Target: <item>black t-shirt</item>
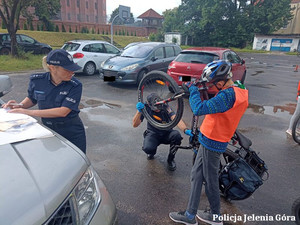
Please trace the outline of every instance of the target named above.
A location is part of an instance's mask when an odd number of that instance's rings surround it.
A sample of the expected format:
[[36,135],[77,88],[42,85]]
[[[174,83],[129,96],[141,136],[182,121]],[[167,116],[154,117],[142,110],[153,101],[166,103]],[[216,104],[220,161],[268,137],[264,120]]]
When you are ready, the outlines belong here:
[[[152,116],[153,119],[161,123],[167,123],[171,121],[171,117],[176,114],[174,112],[169,106],[168,108],[166,107],[158,112],[156,112],[150,109],[150,108],[146,103],[145,106],[146,111],[147,109],[148,114]],[[160,135],[163,135],[173,129],[167,130],[161,130],[154,127],[148,122],[147,123],[147,130],[154,132]],[[145,116],[141,115],[141,121],[143,121],[144,117]]]

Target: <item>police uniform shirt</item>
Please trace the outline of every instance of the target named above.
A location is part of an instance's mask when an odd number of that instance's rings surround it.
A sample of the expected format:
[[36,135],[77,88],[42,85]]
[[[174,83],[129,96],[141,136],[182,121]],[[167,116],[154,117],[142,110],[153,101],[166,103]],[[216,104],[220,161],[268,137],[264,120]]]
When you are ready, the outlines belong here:
[[71,118],[77,116],[80,111],[79,109],[79,105],[82,93],[82,85],[80,81],[74,77],[69,81],[62,81],[59,85],[55,86],[51,81],[51,76],[49,72],[39,74],[34,74],[30,76],[30,81],[28,89],[28,98],[35,104],[37,103],[39,109],[48,109],[60,107],[66,107],[72,110],[65,118]]

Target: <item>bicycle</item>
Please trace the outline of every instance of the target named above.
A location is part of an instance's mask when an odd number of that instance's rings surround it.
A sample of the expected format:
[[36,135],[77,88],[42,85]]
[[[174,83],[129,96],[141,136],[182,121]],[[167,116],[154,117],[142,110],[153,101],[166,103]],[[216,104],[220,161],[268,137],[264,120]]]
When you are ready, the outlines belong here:
[[300,113],[295,119],[294,123],[292,127],[292,136],[295,142],[299,144],[300,144]]
[[300,225],[300,196],[299,198],[295,200],[292,206],[292,215],[295,216],[295,223],[298,225]]
[[[152,71],[143,78],[138,88],[138,101],[147,104],[147,96],[152,93],[158,94],[160,98],[155,104],[156,106],[167,104],[171,107],[175,114],[175,118],[168,123],[161,124],[158,118],[153,118],[145,109],[141,110],[144,116],[150,124],[158,129],[166,130],[175,127],[180,120],[183,114],[183,110],[184,106],[182,98],[188,96],[189,91],[183,82],[183,91],[180,90],[176,82],[169,76],[165,73],[160,71]],[[251,167],[262,180],[267,180],[269,176],[266,165],[250,147],[252,144],[251,140],[244,136],[237,130],[231,139],[226,150],[223,154],[223,158],[220,167],[220,174],[225,167],[239,158],[243,158]],[[198,126],[199,116],[192,115],[192,120],[191,131],[193,136],[189,138],[189,145],[185,146],[179,145],[174,148],[174,155],[178,149],[185,149],[193,151],[193,165],[200,146],[198,139],[199,131]],[[208,99],[208,94],[206,84],[207,83],[199,81],[195,83],[199,85],[198,89],[204,100]],[[220,186],[221,193],[227,190]],[[249,195],[244,198],[251,196]],[[226,195],[224,195],[225,199]]]

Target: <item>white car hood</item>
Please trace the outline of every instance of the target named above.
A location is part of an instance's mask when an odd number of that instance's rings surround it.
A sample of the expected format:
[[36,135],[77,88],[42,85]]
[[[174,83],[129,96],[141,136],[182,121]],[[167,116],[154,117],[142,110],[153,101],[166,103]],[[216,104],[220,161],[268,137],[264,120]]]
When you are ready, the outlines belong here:
[[45,222],[53,213],[70,193],[90,164],[86,157],[76,148],[69,142],[63,142],[56,136],[53,137],[19,142],[14,144],[0,145],[0,178],[1,182],[0,193],[1,204],[0,205],[0,216],[1,224],[28,225],[39,225]]

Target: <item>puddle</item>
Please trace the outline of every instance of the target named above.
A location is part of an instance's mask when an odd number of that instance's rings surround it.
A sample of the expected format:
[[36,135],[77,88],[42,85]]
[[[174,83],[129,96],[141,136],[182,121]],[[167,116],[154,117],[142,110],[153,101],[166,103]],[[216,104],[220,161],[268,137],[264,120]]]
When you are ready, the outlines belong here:
[[251,74],[251,76],[255,76],[260,74],[265,72],[263,71],[255,71],[255,73]]
[[294,112],[296,108],[296,104],[294,103],[289,103],[283,106],[265,106],[257,105],[249,103],[248,109],[250,109],[255,113],[269,115],[281,118],[289,119]]
[[86,99],[82,98],[80,103],[79,105],[79,109],[84,109],[86,110],[91,108],[95,108],[108,109],[121,108],[121,105],[110,103],[95,99]]

